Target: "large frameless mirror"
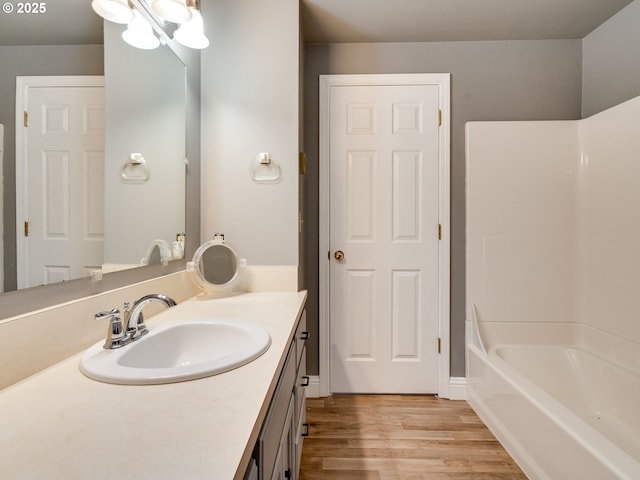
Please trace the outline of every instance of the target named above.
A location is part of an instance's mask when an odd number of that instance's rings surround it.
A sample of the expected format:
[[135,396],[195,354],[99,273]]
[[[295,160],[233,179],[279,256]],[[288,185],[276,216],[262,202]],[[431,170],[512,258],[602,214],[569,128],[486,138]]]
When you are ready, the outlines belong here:
[[[89,3],[80,6],[72,0],[59,0],[37,18],[5,14],[0,17],[0,57],[3,67],[0,76],[0,119],[4,132],[2,144],[2,236],[0,246],[1,291],[5,292],[88,276],[93,270],[105,268],[105,272],[142,265],[145,254],[152,244],[161,239],[171,247],[177,235],[185,232],[185,66],[167,45],[152,51],[139,50],[125,43],[120,35],[126,26],[105,23],[92,11]],[[104,75],[104,118],[92,124],[92,128],[99,124],[104,130],[104,152],[80,150],[77,159],[66,159],[60,155],[40,169],[28,168],[31,157],[54,158],[32,145],[30,157],[28,149],[16,148],[16,131],[23,127],[16,123],[16,78],[82,76]],[[77,234],[89,239],[87,249],[100,251],[79,267],[70,268],[53,255],[66,235]],[[120,176],[133,153],[142,153],[149,175],[145,182],[128,182]],[[30,191],[43,190],[34,205],[23,205],[30,196],[20,193],[21,184],[26,182]],[[21,162],[32,177],[16,185],[16,166]],[[36,241],[38,234],[53,240],[53,246],[43,247],[43,241]],[[85,193],[81,199],[69,193],[72,188]],[[69,225],[54,225],[50,218],[61,219]],[[39,218],[38,225],[29,224],[30,217]],[[61,121],[76,122],[63,116],[67,110],[62,110]],[[79,232],[73,232],[74,225],[82,225]],[[62,136],[58,130],[53,132],[58,138]],[[59,229],[52,235],[51,226]],[[49,103],[57,103],[54,95]]]
[[[199,131],[199,53],[185,53],[181,46],[174,52],[175,41],[151,51],[138,50],[123,42],[121,33],[127,26],[106,23],[92,10],[90,1],[79,4],[73,0],[59,0],[48,4],[46,14],[26,16],[0,14],[0,122],[3,126],[0,196],[0,293],[1,318],[44,305],[52,300],[59,301],[175,270],[172,266],[161,271],[151,267],[129,269],[147,264],[145,256],[153,244],[163,241],[171,252],[185,252],[184,238],[192,236],[197,241],[199,226],[196,218],[199,207],[198,195]],[[17,291],[17,272],[16,241],[22,233],[22,220],[16,218],[16,127],[16,77],[23,76],[104,76],[105,94],[104,137],[104,182],[92,183],[91,188],[104,196],[103,222],[104,247],[102,260],[87,266],[80,275],[59,278],[65,283],[38,282],[27,286],[46,285]],[[141,154],[149,170],[147,182],[123,182],[122,174],[133,154]],[[97,266],[107,272],[129,268],[126,274],[109,274],[102,286],[85,281]],[[191,226],[185,216],[185,196],[189,195],[185,183],[195,187],[189,206]],[[185,148],[191,148],[193,170],[189,176]],[[193,133],[186,132],[187,116],[191,122]],[[173,248],[178,237],[182,239],[181,248]],[[76,283],[76,277],[82,277],[82,283]]]

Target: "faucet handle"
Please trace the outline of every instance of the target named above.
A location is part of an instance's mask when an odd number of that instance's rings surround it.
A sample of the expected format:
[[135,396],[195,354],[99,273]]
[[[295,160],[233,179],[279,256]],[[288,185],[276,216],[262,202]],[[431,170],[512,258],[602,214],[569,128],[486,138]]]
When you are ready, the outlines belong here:
[[119,348],[129,343],[130,341],[124,330],[120,316],[120,311],[115,308],[109,311],[104,311],[96,313],[94,317],[97,320],[109,319],[110,323],[107,334],[107,337],[105,342],[103,348],[108,349],[114,349]]

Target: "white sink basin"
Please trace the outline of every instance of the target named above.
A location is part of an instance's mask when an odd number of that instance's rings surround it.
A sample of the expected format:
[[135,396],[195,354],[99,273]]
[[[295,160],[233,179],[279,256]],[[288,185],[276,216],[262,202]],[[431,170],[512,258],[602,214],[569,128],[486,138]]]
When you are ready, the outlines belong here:
[[81,358],[80,369],[85,375],[93,379],[109,383],[135,385],[171,383],[206,377],[228,371],[246,364],[256,359],[270,347],[271,339],[267,331],[258,325],[238,320],[208,319],[197,319],[162,323],[149,328],[149,333],[140,339],[118,349],[107,350],[103,348],[104,341],[99,342],[88,349]]

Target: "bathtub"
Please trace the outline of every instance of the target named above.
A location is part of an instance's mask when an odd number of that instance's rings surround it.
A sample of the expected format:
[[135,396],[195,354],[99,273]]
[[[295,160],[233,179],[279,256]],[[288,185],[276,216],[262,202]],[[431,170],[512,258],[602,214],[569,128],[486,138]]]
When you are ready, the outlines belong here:
[[[483,343],[471,341],[467,345],[468,395],[470,404],[530,479],[573,480],[640,479],[640,376],[636,370],[624,368],[589,349],[581,342],[559,344],[545,343],[495,343],[485,351]],[[628,354],[637,360],[637,352]]]

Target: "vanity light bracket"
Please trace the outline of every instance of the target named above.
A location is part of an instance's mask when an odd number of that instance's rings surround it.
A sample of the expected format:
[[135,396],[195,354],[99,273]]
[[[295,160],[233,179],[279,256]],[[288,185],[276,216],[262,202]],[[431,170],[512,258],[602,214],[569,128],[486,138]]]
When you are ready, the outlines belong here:
[[150,24],[161,40],[164,39],[166,44],[166,38],[172,39],[175,32],[179,27],[179,25],[174,23],[163,20],[160,16],[155,13],[147,2],[143,0],[128,0]]

